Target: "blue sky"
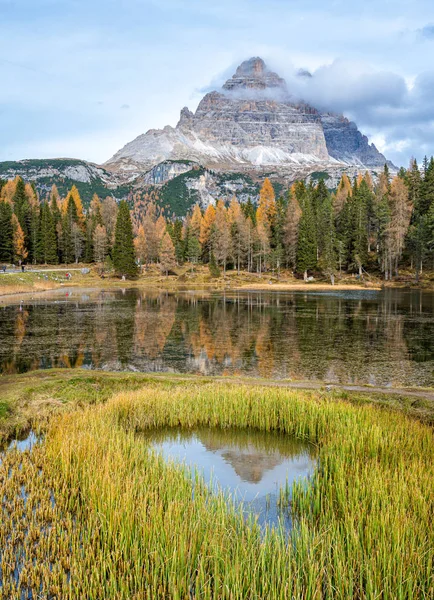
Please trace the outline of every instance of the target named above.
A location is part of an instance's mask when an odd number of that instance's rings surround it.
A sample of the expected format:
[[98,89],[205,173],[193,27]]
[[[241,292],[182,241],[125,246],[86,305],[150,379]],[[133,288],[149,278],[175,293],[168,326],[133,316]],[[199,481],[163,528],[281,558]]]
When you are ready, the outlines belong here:
[[[252,56],[260,56],[275,70],[287,79],[290,89],[315,104],[345,112],[396,164],[407,164],[410,157],[434,153],[434,3],[430,0],[355,0],[350,1],[290,0],[121,0],[0,0],[0,160],[14,160],[26,158],[75,157],[102,163],[126,143],[149,129],[176,124],[183,105],[195,109],[204,91],[223,82],[241,61]],[[301,89],[292,74],[299,68],[308,68],[314,75],[313,81]]]

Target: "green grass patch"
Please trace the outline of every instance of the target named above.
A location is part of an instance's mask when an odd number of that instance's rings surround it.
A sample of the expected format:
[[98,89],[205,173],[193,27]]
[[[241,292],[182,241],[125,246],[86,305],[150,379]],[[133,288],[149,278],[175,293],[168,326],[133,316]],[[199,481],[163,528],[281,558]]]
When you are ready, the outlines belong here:
[[9,411],[9,406],[6,402],[0,401],[0,419],[5,418],[7,415]]

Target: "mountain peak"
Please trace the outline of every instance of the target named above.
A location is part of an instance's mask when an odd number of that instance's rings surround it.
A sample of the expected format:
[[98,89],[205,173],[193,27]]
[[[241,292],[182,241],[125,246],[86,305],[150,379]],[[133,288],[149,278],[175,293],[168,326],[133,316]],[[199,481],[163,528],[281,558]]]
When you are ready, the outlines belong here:
[[253,57],[249,59],[242,62],[238,67],[236,71],[235,76],[241,77],[242,76],[255,76],[259,77],[263,76],[264,72],[269,71],[265,63],[262,58],[258,57]]
[[239,65],[231,79],[227,80],[223,87],[224,90],[245,89],[255,89],[278,88],[285,89],[286,85],[285,81],[269,69],[261,57],[252,57]]
[[[256,56],[242,62],[221,89],[209,92],[203,97],[194,113],[186,108],[182,109],[180,119],[176,127],[167,127],[161,130],[152,130],[129,143],[106,163],[130,175],[136,169],[149,171],[164,161],[194,162],[205,167],[230,171],[243,169],[256,172],[273,167],[278,175],[295,177],[295,173],[301,173],[354,166],[381,169],[386,160],[358,130],[356,126],[341,115],[325,113],[290,96],[284,79],[270,69],[262,58]],[[313,77],[306,71],[300,71],[299,77]],[[202,186],[203,182],[196,181],[195,185]]]

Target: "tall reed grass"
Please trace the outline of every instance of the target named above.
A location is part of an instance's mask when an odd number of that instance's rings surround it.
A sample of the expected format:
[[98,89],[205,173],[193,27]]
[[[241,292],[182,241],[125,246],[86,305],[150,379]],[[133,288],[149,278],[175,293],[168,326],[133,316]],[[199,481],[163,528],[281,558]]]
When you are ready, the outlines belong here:
[[[200,599],[403,599],[434,598],[434,448],[431,428],[396,412],[327,399],[318,394],[245,386],[187,384],[171,390],[150,386],[135,392],[121,393],[102,406],[94,406],[58,417],[50,426],[43,444],[27,454],[8,453],[0,467],[0,495],[4,500],[0,533],[2,584],[0,598],[19,598],[22,590],[34,589],[43,597],[96,599]],[[151,450],[141,431],[162,427],[192,428],[197,426],[251,428],[294,435],[318,446],[319,465],[310,486],[294,484],[292,501],[297,523],[288,540],[282,532],[271,530],[263,536],[254,521],[246,522],[240,510],[228,504],[222,495],[214,496],[198,477],[194,485],[182,468],[167,463]]]

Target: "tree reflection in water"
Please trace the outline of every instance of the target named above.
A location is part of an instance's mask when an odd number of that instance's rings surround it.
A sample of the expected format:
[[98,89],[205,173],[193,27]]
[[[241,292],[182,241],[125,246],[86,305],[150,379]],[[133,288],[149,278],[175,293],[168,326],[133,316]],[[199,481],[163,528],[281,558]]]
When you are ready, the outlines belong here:
[[303,379],[379,385],[433,385],[434,347],[434,292],[396,290],[323,293],[273,293],[269,292],[217,294],[180,292],[173,294],[126,289],[111,291],[96,290],[85,293],[78,290],[66,297],[56,293],[35,298],[23,304],[0,307],[0,371],[6,373],[22,372],[39,368],[88,366],[115,370],[168,371],[210,374],[242,374],[265,377]]

